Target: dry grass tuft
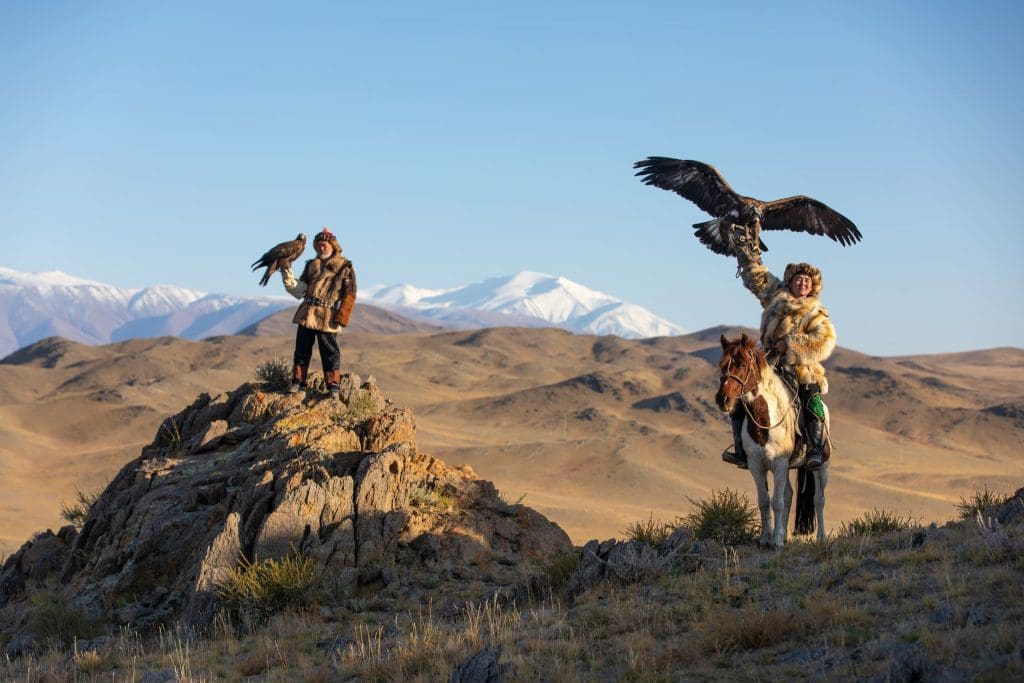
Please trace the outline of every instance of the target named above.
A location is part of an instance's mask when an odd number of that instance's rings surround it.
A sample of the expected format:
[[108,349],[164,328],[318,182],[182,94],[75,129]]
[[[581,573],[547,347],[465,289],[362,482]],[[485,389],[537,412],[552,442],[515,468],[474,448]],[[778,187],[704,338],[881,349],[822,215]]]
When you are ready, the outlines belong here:
[[232,614],[240,617],[243,622],[258,624],[264,622],[271,616],[285,609],[307,604],[321,586],[322,580],[313,558],[293,555],[279,560],[271,559],[253,562],[244,559],[239,567],[231,570],[218,592],[225,608]]
[[32,636],[43,642],[65,646],[69,645],[76,639],[92,638],[98,631],[98,624],[81,611],[73,607],[59,594],[48,592],[35,593],[31,598],[32,607],[28,617],[27,627]]
[[690,499],[695,508],[680,520],[680,525],[690,529],[697,540],[713,540],[725,545],[737,545],[755,541],[760,531],[760,527],[758,511],[750,502],[746,495],[727,488],[713,491],[710,499],[697,501]]
[[75,491],[76,503],[68,504],[62,501],[60,505],[60,516],[74,526],[77,530],[81,530],[92,507],[101,495],[102,491],[98,489],[90,492],[84,492],[76,487]]
[[629,524],[623,532],[627,539],[640,542],[660,551],[678,525],[664,523],[653,517],[653,511],[646,521],[640,521]]
[[876,536],[883,535],[895,531],[902,531],[911,527],[914,523],[910,516],[904,517],[894,512],[876,509],[842,524],[839,533],[846,536],[863,536],[867,535]]
[[986,484],[981,491],[975,491],[970,498],[965,498],[961,496],[960,501],[956,506],[960,519],[971,519],[980,514],[984,514],[987,509],[1000,506],[1012,498],[1012,494],[998,493],[996,491],[990,490]]

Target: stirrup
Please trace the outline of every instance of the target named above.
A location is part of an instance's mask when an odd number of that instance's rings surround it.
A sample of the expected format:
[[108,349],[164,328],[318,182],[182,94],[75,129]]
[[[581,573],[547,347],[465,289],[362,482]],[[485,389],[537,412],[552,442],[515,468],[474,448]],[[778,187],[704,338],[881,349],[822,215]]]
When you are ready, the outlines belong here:
[[808,470],[813,471],[819,470],[824,464],[824,454],[820,451],[808,452],[803,466]]
[[750,469],[745,458],[741,460],[736,454],[734,445],[732,446],[733,450],[725,449],[722,453],[722,460],[727,463],[734,465],[741,469]]

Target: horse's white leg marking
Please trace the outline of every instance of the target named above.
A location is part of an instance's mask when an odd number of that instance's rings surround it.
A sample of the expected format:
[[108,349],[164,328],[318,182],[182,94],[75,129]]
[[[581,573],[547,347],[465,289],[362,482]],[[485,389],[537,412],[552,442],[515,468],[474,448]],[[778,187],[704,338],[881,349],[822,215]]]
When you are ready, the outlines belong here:
[[761,521],[761,533],[759,539],[760,544],[766,546],[772,541],[772,523],[769,513],[770,499],[768,491],[767,476],[763,460],[761,454],[754,454],[747,450],[749,470],[754,481]]
[[786,497],[786,489],[789,485],[788,470],[788,460],[784,457],[777,457],[771,462],[772,468],[774,489],[771,499],[771,504],[774,514],[774,526],[773,544],[777,549],[782,547],[785,542],[787,518]]

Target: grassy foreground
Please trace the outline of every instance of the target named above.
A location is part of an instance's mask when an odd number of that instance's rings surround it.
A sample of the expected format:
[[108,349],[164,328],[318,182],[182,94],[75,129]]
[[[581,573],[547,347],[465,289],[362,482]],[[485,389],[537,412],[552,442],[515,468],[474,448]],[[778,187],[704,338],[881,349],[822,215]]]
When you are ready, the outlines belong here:
[[[235,680],[283,681],[386,680],[447,681],[454,667],[483,648],[499,644],[509,680],[760,680],[781,675],[839,680],[1024,680],[1024,527],[1019,523],[1003,525],[968,509],[964,520],[926,528],[877,512],[846,524],[823,545],[797,539],[777,553],[747,543],[725,546],[712,540],[699,543],[702,566],[694,573],[657,573],[629,586],[605,582],[569,602],[559,591],[575,560],[552,563],[546,594],[517,602],[482,600],[461,605],[405,605],[400,613],[376,611],[372,595],[331,598],[329,591],[276,613],[255,625],[225,614],[204,634],[189,633],[179,629],[144,638],[127,630],[116,636],[62,647],[54,643],[44,651],[0,663],[2,680],[52,681]],[[626,530],[637,541],[652,535],[653,519]]]

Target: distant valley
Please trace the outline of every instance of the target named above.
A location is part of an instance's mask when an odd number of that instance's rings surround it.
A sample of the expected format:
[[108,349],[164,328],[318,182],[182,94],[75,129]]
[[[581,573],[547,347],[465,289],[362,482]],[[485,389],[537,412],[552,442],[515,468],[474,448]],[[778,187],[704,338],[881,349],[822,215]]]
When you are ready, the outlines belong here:
[[[574,334],[559,329],[509,328],[437,332],[382,311],[391,332],[347,332],[342,336],[343,370],[376,377],[384,392],[416,412],[419,447],[451,463],[467,463],[513,500],[520,498],[564,527],[576,542],[619,535],[628,523],[651,516],[668,519],[689,509],[689,500],[726,486],[752,495],[750,474],[722,464],[718,455],[729,440],[727,422],[714,406],[720,333],[738,334],[739,329],[717,328],[687,335],[641,340]],[[282,311],[242,334],[195,341],[166,337],[92,346],[60,339],[42,340],[6,358],[0,366],[0,458],[6,476],[0,482],[0,551],[9,553],[35,531],[60,525],[59,502],[73,500],[75,489],[92,490],[103,485],[153,437],[161,419],[187,406],[201,392],[216,394],[252,380],[257,364],[292,354],[290,311]],[[952,354],[878,358],[840,348],[828,362],[836,448],[826,515],[830,527],[877,507],[929,521],[950,519],[959,497],[984,487],[1014,491],[1024,477],[1024,349],[1008,348]]]

